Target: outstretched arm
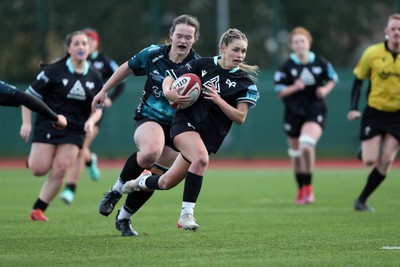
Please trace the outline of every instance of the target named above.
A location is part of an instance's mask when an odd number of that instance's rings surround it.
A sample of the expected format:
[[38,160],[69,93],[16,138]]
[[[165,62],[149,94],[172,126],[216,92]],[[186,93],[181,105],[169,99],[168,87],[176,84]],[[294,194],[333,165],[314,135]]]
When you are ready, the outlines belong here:
[[16,96],[20,99],[22,105],[30,109],[31,110],[47,117],[53,122],[53,127],[57,129],[63,129],[67,126],[67,122],[66,118],[62,115],[61,114],[57,114],[45,103],[36,97],[24,92],[20,91],[17,90]]
[[100,92],[95,96],[92,102],[92,112],[96,112],[96,107],[100,106],[101,107],[103,106],[107,96],[107,92],[125,80],[129,75],[133,73],[132,69],[129,67],[128,62],[125,62],[125,63],[121,65],[107,81],[104,85]]
[[51,121],[56,122],[58,121],[58,117],[56,113],[46,104],[38,98],[34,96],[27,93],[21,91],[17,91],[15,95],[19,100],[21,104],[22,105],[28,108],[33,111],[43,115],[49,118]]
[[121,95],[125,88],[125,83],[121,83],[117,85],[112,91],[109,96],[110,99],[113,103],[117,97],[118,98]]
[[4,82],[0,81],[0,100],[1,98],[0,104],[4,106],[13,106],[17,107],[21,105],[25,106],[31,110],[41,114],[49,118],[51,121],[56,122],[59,120],[59,116],[42,101],[34,96],[19,90],[15,87],[11,85]]

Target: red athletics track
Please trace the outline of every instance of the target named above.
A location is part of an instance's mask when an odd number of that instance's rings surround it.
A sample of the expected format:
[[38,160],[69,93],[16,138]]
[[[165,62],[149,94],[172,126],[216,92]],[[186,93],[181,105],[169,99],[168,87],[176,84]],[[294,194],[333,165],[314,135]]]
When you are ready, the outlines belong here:
[[[249,160],[243,159],[210,159],[210,168],[260,168],[258,169],[267,168],[291,168],[289,159],[253,159]],[[322,159],[316,161],[316,168],[365,168],[361,161],[354,159]],[[25,160],[16,159],[0,159],[0,168],[25,168]],[[116,160],[102,160],[100,159],[98,164],[100,168],[111,168],[122,169],[126,159]],[[396,160],[393,167],[400,167],[400,161]]]

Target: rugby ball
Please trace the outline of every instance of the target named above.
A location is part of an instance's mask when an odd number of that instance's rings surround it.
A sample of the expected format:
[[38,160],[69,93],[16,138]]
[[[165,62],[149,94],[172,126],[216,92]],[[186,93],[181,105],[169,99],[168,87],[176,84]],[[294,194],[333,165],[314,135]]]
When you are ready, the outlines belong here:
[[171,91],[177,88],[182,87],[178,92],[179,95],[189,95],[190,97],[190,101],[183,103],[180,104],[169,101],[171,106],[176,109],[178,110],[180,109],[184,109],[194,104],[197,100],[200,95],[202,87],[202,84],[200,78],[195,74],[191,73],[187,73],[182,75],[176,79],[173,83],[171,87]]

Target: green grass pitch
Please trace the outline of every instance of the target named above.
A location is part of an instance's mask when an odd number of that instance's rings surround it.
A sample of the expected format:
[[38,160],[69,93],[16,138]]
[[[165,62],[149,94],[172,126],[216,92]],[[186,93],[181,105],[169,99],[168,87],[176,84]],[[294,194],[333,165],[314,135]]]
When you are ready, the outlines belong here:
[[350,266],[400,266],[400,249],[387,250],[382,247],[400,247],[400,182],[398,169],[391,169],[387,179],[369,200],[369,204],[377,209],[376,213],[362,213],[353,211],[352,203],[364,185],[369,171],[367,168],[351,169],[320,169],[315,170],[314,181],[316,201],[313,205],[294,206],[295,185],[291,169],[210,169],[205,177],[201,194],[196,207],[195,216],[200,227],[197,233],[177,229],[176,224],[181,206],[182,184],[170,191],[156,193],[150,201],[132,219],[133,226],[139,233],[139,237],[123,238],[114,228],[115,212],[107,218],[98,214],[97,206],[103,195],[111,186],[120,172],[116,169],[103,169],[101,179],[97,182],[92,182],[85,173],[82,178],[73,205],[67,206],[59,198],[55,199],[46,212],[50,222],[29,222],[29,213],[45,178],[32,177],[26,169],[0,169],[0,203],[1,207],[0,228],[0,266],[205,266]]

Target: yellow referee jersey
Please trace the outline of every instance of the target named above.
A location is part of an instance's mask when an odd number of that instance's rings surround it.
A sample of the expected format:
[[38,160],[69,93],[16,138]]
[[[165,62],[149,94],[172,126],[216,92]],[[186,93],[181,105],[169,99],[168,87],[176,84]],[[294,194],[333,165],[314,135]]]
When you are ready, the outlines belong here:
[[368,98],[368,105],[378,110],[388,112],[400,111],[400,56],[394,57],[383,42],[371,46],[366,49],[353,71],[357,78],[361,80],[369,77],[371,85],[371,89]]

